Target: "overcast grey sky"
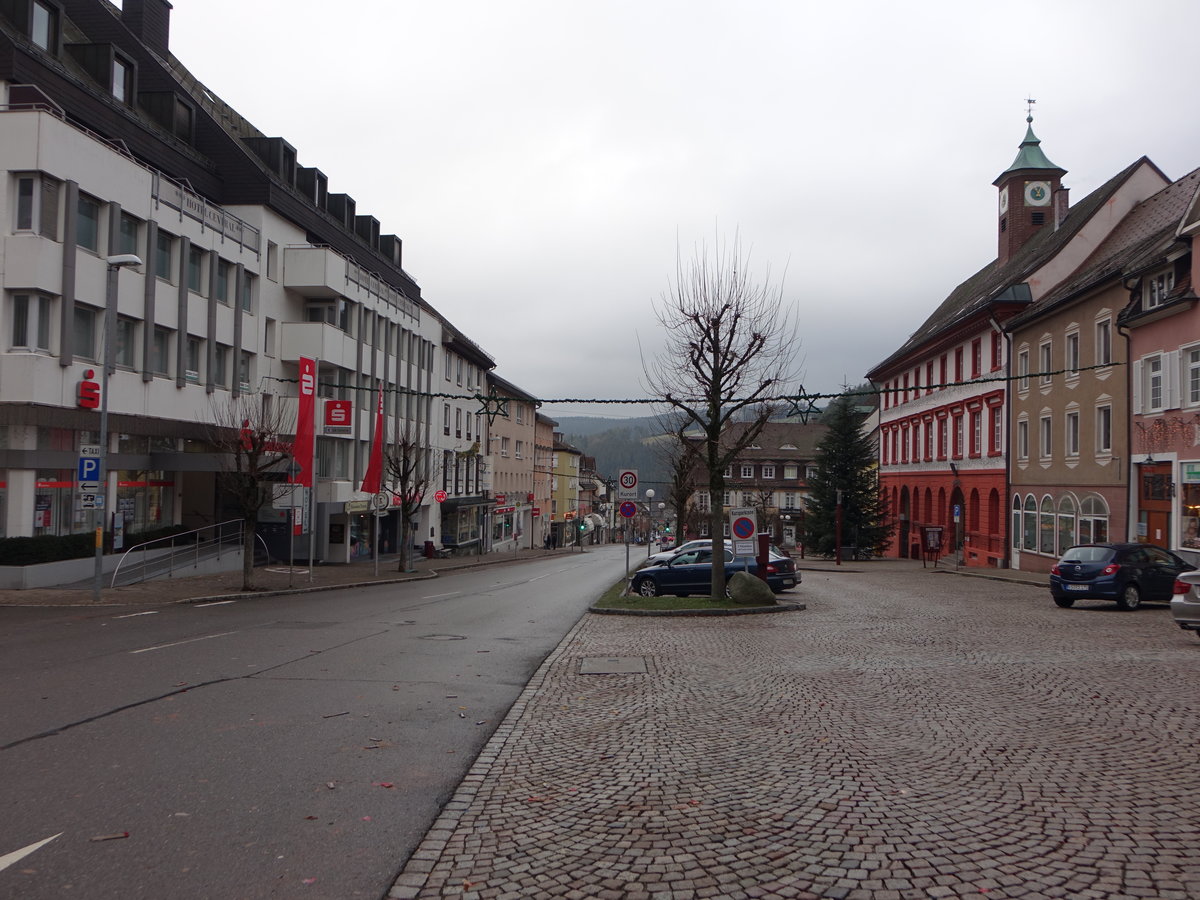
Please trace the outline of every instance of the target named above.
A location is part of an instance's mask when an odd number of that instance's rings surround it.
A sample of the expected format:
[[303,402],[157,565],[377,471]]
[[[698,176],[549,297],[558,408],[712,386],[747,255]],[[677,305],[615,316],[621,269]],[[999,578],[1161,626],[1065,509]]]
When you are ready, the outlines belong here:
[[[423,296],[497,360],[497,373],[543,399],[644,397],[641,357],[662,343],[650,305],[667,290],[677,252],[738,233],[756,265],[769,269],[800,317],[798,358],[807,390],[836,391],[897,349],[953,287],[996,256],[996,191],[990,182],[1012,162],[1025,131],[1025,97],[1036,97],[1034,129],[1077,200],[1143,154],[1176,179],[1200,164],[1193,36],[1200,33],[1200,4],[1192,0],[1011,2],[791,2],[448,0],[173,0],[171,48],[193,74],[267,134],[294,144],[301,164],[324,170],[332,192],[344,192],[404,241],[404,267],[421,284]],[[601,406],[551,407],[551,415],[613,414]]]

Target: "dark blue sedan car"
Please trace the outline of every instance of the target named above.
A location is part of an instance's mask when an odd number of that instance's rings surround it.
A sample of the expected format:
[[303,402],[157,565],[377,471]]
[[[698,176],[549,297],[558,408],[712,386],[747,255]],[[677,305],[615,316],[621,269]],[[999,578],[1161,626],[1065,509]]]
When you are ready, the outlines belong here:
[[[651,597],[665,594],[685,597],[694,594],[708,596],[711,591],[712,565],[712,548],[702,547],[680,553],[666,561],[640,569],[631,577],[630,590],[644,597]],[[790,557],[772,555],[767,565],[766,578],[768,586],[777,593],[795,586],[799,579],[794,562]],[[752,574],[757,574],[757,565],[752,559],[734,558],[732,550],[725,548],[726,582],[734,572],[747,570]]]
[[1142,601],[1167,603],[1171,601],[1176,577],[1183,572],[1193,570],[1194,566],[1165,549],[1153,544],[1131,543],[1099,543],[1075,546],[1066,551],[1050,572],[1050,588],[1055,603],[1061,607],[1070,607],[1076,599],[1089,598],[1113,600],[1121,610],[1135,610]]

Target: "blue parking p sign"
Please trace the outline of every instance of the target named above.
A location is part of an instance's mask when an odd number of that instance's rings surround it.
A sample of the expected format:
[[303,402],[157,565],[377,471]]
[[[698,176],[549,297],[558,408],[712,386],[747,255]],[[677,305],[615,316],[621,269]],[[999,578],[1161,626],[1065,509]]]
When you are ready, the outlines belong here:
[[78,459],[78,481],[81,483],[95,483],[99,481],[100,467],[100,461],[98,457],[84,456]]

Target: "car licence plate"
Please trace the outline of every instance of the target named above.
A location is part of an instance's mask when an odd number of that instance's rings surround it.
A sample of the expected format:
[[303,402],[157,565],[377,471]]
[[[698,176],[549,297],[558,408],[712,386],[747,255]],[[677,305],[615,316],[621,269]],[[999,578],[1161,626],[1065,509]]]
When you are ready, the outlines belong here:
[[1086,591],[1089,586],[1082,584],[1069,584],[1064,586],[1067,590],[1082,591]]
[[782,578],[782,584],[786,587],[793,587],[795,584],[795,580],[792,578]]

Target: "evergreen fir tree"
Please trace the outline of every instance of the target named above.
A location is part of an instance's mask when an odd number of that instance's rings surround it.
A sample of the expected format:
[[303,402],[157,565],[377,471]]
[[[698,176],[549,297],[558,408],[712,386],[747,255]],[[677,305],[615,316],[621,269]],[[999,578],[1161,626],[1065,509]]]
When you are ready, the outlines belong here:
[[880,553],[890,541],[892,526],[888,524],[885,505],[878,486],[875,450],[870,437],[860,428],[866,416],[856,408],[854,396],[843,395],[832,402],[820,420],[830,428],[817,447],[815,476],[808,480],[809,495],[806,501],[805,536],[806,546],[814,553],[830,553],[835,550],[837,491],[842,490],[842,547],[860,547]]

